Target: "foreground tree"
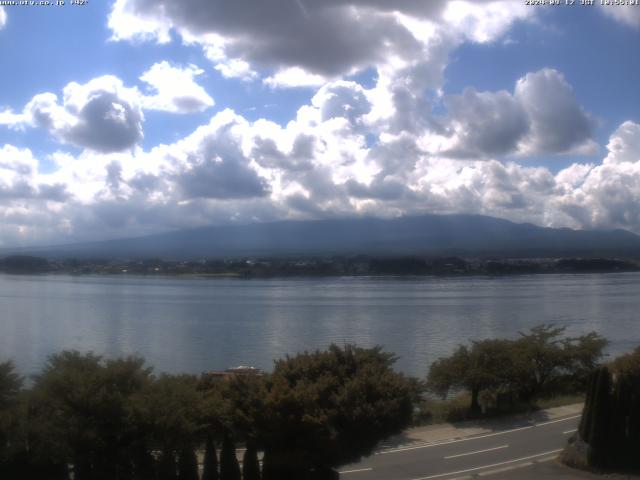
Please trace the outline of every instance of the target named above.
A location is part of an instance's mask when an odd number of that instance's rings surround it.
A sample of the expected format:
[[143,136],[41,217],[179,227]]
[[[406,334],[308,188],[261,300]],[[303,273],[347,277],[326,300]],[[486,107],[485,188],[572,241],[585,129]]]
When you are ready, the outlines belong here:
[[529,403],[543,394],[562,392],[567,386],[571,386],[578,391],[585,391],[588,377],[600,360],[608,341],[594,332],[578,337],[561,337],[567,328],[544,324],[534,327],[527,334],[520,333],[521,337],[514,343],[514,356],[512,360],[514,367],[514,375],[512,382],[521,400]]
[[213,438],[211,434],[206,436],[205,447],[205,453],[203,465],[203,469],[202,480],[219,480],[218,463],[217,455],[215,445]]
[[455,389],[463,389],[471,394],[470,414],[475,417],[480,411],[479,398],[481,391],[509,392],[528,404],[543,395],[585,391],[589,375],[598,364],[607,341],[594,332],[576,338],[562,337],[566,328],[549,325],[540,325],[521,335],[517,340],[495,339],[472,342],[471,347],[459,346],[451,356],[438,359],[430,368],[426,385],[432,392],[445,396]]
[[198,463],[196,454],[193,448],[185,446],[181,450],[179,455],[178,474],[178,480],[199,480],[198,469]]
[[202,436],[202,395],[198,388],[198,379],[191,375],[170,375],[164,374],[150,382],[133,400],[132,413],[133,421],[147,444],[149,451],[161,451],[159,466],[161,478],[193,479],[195,450]]
[[245,452],[243,456],[243,460],[242,465],[243,465],[242,476],[243,480],[260,480],[260,467],[258,457],[258,453],[256,445],[254,441],[251,441],[247,443]]
[[[640,348],[637,348],[633,353],[621,356],[609,365],[601,368],[592,374],[586,402],[578,431],[578,440],[569,445],[565,458],[576,464],[583,464],[602,469],[640,470],[639,448],[640,444]],[[579,448],[580,442],[584,442],[587,446],[586,451]]]
[[0,478],[6,478],[14,468],[20,454],[23,449],[20,441],[19,430],[19,417],[22,412],[20,411],[19,400],[23,383],[22,379],[15,371],[13,363],[9,361],[0,364]]
[[513,342],[506,340],[483,340],[474,342],[470,348],[461,345],[451,356],[442,358],[433,363],[428,374],[427,386],[430,390],[443,396],[447,396],[452,389],[464,389],[470,392],[471,400],[469,411],[472,416],[478,415],[481,411],[479,396],[481,391],[489,389],[498,389],[508,383],[511,376],[511,369],[513,354]]
[[[37,420],[43,422],[44,427],[36,427],[37,435],[42,445],[53,444],[67,456],[65,462],[74,464],[74,479],[81,480],[86,478],[118,480],[131,477],[133,469],[133,453],[138,450],[138,432],[130,420],[131,398],[150,381],[150,369],[144,366],[144,360],[135,357],[103,362],[101,358],[92,354],[81,354],[77,352],[63,352],[50,357],[41,375],[36,378],[30,402],[30,409],[33,413],[30,424]],[[57,438],[45,438],[54,434]]]
[[223,440],[221,453],[220,466],[220,480],[241,480],[241,473],[236,454],[236,447],[229,433],[225,433]]
[[[267,394],[267,384],[263,375],[243,375],[229,378],[224,382],[220,382],[218,386],[219,393],[222,399],[220,420],[224,431],[233,433],[233,438],[245,444],[245,452],[243,458],[242,476],[243,480],[258,480],[260,473],[258,458],[258,449],[261,434],[267,427],[265,423],[265,398]],[[221,478],[225,479],[222,474],[223,466],[221,461]],[[230,466],[232,470],[235,470],[235,466]],[[228,460],[233,461],[230,456]],[[231,470],[231,475],[235,475]]]
[[160,454],[158,461],[158,480],[178,480],[178,468],[176,460],[174,451],[168,449],[164,449]]
[[301,354],[276,361],[274,371],[268,381],[268,392],[265,398],[264,424],[260,437],[265,448],[263,480],[281,480],[307,478],[335,478],[334,467],[355,461],[370,453],[381,440],[406,428],[410,423],[417,394],[416,383],[391,369],[396,358],[379,348],[364,349],[349,345],[342,348],[333,344],[328,350]]

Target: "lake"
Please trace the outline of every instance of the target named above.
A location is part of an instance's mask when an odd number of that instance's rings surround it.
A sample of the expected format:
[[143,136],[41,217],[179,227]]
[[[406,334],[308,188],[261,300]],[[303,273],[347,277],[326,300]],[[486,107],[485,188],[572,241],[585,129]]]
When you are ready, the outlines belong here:
[[300,351],[324,348],[331,343],[371,346],[379,344],[398,355],[397,369],[423,377],[432,361],[451,352],[457,344],[489,337],[511,337],[541,322],[567,326],[567,334],[576,335],[595,330],[611,340],[609,352],[616,355],[640,345],[640,273],[619,274],[482,277],[326,278],[250,279],[110,276],[24,275],[0,275],[0,359],[12,358],[23,375],[37,372],[49,354],[65,349],[90,350],[110,357],[135,353],[144,356],[157,371],[194,373],[244,364],[270,370],[273,359]]

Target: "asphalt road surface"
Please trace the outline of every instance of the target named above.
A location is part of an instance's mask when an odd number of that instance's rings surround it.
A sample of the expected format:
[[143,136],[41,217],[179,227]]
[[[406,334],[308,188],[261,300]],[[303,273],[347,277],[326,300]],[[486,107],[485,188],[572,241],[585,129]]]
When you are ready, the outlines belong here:
[[349,465],[340,470],[340,479],[345,480],[450,480],[459,478],[481,476],[546,461],[557,456],[577,427],[581,415],[572,415],[551,420],[517,426],[474,436],[442,441],[435,443],[415,443],[379,450],[373,455],[356,464]]

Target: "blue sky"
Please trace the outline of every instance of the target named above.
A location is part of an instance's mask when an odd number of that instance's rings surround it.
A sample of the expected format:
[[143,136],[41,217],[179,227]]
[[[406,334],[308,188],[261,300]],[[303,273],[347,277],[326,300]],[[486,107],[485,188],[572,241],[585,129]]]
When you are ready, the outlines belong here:
[[431,213],[478,213],[543,225],[579,228],[625,228],[640,233],[640,88],[640,64],[635,47],[640,39],[640,6],[527,6],[521,1],[400,0],[392,5],[382,0],[282,0],[274,3],[251,0],[236,2],[189,0],[178,2],[141,0],[91,1],[84,5],[44,6],[4,6],[0,19],[0,246],[122,237],[213,224],[371,215],[392,216]]

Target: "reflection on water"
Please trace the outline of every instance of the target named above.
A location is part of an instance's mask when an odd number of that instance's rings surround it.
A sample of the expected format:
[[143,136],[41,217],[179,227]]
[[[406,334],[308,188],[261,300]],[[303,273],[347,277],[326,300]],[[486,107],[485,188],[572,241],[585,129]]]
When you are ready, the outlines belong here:
[[397,366],[407,373],[423,376],[434,359],[451,351],[456,345],[474,339],[500,336],[515,337],[518,333],[542,322],[568,326],[568,334],[577,335],[594,329],[613,341],[609,349],[614,355],[640,345],[640,325],[636,317],[640,309],[640,274],[608,274],[604,275],[546,275],[513,277],[268,279],[264,280],[155,278],[131,277],[14,276],[0,275],[0,359],[12,358],[23,373],[35,373],[50,353],[70,348],[112,356],[137,353],[143,356],[160,371],[197,373],[238,364],[250,364],[269,370],[273,360],[288,353],[325,347],[332,342],[371,346],[379,344],[401,356]]

